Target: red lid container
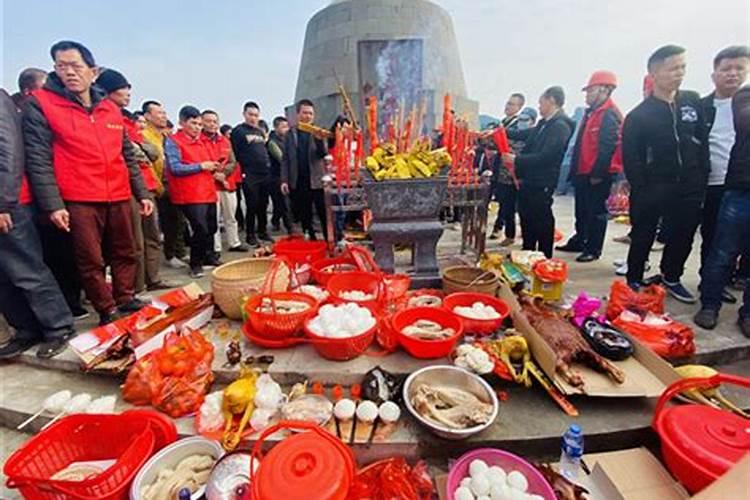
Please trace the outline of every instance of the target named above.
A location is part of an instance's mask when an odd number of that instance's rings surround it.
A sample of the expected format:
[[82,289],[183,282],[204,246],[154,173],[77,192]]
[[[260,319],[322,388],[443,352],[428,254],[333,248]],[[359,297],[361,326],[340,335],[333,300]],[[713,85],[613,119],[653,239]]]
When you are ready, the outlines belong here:
[[258,456],[261,442],[271,434],[281,429],[306,430],[304,432],[290,436],[273,447],[260,461],[260,465],[252,477],[253,500],[275,500],[281,498],[285,500],[346,500],[356,472],[356,463],[352,452],[344,443],[318,426],[304,422],[282,422],[265,431],[259,438],[253,451],[253,456]]
[[720,374],[707,379],[684,379],[673,384],[662,394],[655,411],[653,426],[661,438],[663,455],[668,468],[685,486],[692,494],[698,492],[726,472],[746,454],[750,451],[750,421],[728,411],[694,404],[664,408],[666,404],[674,395],[689,389],[699,387],[715,387],[725,381],[750,388],[750,379],[731,375]]

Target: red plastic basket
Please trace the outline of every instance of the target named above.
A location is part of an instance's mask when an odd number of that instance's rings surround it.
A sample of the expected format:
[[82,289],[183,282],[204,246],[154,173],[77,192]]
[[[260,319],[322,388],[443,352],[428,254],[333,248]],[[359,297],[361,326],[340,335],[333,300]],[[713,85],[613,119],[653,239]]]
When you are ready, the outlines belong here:
[[[155,435],[149,419],[136,415],[95,415],[81,414],[66,417],[31,439],[8,459],[4,467],[8,487],[19,489],[24,498],[36,500],[118,500],[127,498],[130,485],[138,471],[155,452]],[[117,461],[98,476],[84,481],[67,481],[51,480],[51,476],[75,462],[113,460]]]
[[[292,292],[281,292],[270,294],[261,294],[254,296],[247,300],[243,307],[244,312],[254,332],[259,336],[274,339],[286,338],[293,335],[301,330],[306,319],[315,314],[319,303],[312,297],[304,294]],[[264,299],[270,299],[273,305],[275,301],[290,300],[306,303],[310,308],[299,313],[261,312],[257,310]]]
[[478,293],[464,292],[459,292],[448,295],[443,301],[443,309],[452,313],[454,308],[458,306],[470,307],[476,302],[480,302],[492,307],[499,313],[500,317],[492,320],[484,320],[468,318],[457,314],[455,315],[462,321],[465,334],[488,335],[496,331],[502,324],[504,320],[510,313],[510,307],[503,301],[490,295]]
[[411,276],[404,274],[386,274],[382,276],[386,292],[386,300],[390,301],[397,301],[405,296],[408,291],[411,284]]
[[[411,356],[421,359],[434,359],[448,356],[452,351],[455,345],[463,334],[464,329],[462,321],[453,313],[442,309],[431,307],[418,307],[400,311],[394,315],[391,324],[398,337],[398,341]],[[451,328],[455,330],[455,334],[449,338],[438,340],[426,340],[413,337],[402,333],[403,329],[417,321],[422,319],[436,322],[445,328]]]
[[[382,294],[382,283],[380,278],[376,274],[365,272],[356,271],[354,272],[341,273],[332,277],[327,284],[327,288],[330,294],[330,302],[338,304],[350,302],[369,308],[374,312],[378,310]],[[359,291],[374,296],[374,299],[361,301],[348,299],[341,297],[341,294],[348,291]]]
[[330,360],[341,361],[345,361],[353,359],[363,354],[373,342],[378,328],[378,321],[372,328],[361,334],[353,337],[338,339],[325,338],[317,335],[309,329],[309,323],[313,318],[309,318],[305,323],[304,329],[307,336],[320,356]]
[[277,255],[286,257],[296,264],[300,265],[305,264],[310,264],[326,257],[327,245],[324,241],[308,241],[301,237],[297,236],[293,236],[278,240],[273,246],[273,252]]
[[[340,257],[328,258],[321,259],[311,264],[311,270],[313,279],[322,286],[326,286],[328,282],[336,273],[343,272],[350,272],[356,270],[356,265],[353,259],[349,257],[344,256]],[[331,266],[337,266],[335,270],[329,271],[323,270]]]

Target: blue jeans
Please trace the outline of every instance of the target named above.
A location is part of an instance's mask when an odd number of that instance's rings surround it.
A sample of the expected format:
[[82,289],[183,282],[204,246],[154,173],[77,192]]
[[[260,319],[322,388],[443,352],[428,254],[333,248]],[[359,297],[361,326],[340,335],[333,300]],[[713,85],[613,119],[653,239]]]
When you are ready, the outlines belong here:
[[32,209],[28,206],[20,205],[12,211],[13,229],[7,234],[0,234],[0,310],[10,325],[16,329],[16,338],[31,341],[50,340],[64,336],[73,331],[73,319],[67,304],[53,275],[43,261],[42,250],[38,234],[32,218]]
[[[704,309],[718,311],[722,304],[721,297],[724,287],[728,284],[733,271],[736,267],[738,256],[750,248],[750,191],[728,190],[724,195],[719,212],[716,232],[706,261],[703,266],[701,274],[702,279],[700,287],[702,305]],[[744,305],[740,310],[740,317],[750,317],[750,287],[745,287],[743,299]]]

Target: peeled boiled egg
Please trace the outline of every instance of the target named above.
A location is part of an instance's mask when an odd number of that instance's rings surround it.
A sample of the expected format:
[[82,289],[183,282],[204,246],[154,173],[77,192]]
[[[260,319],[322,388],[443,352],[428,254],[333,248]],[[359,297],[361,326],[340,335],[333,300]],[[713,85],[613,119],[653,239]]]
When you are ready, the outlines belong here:
[[491,500],[513,500],[512,494],[512,490],[505,484],[499,486],[495,486],[491,487],[490,496]]
[[460,486],[468,488],[470,488],[471,477],[467,477],[463,479],[462,479],[460,483]]
[[528,483],[527,479],[521,472],[517,471],[511,471],[507,476],[507,482],[510,487],[517,490],[521,492],[525,492],[528,488]]
[[473,493],[478,496],[487,495],[490,489],[490,485],[486,475],[484,474],[479,474],[471,477],[470,488]]
[[472,478],[480,474],[485,475],[488,471],[489,467],[483,460],[479,459],[475,459],[470,463],[469,468],[469,473]]
[[476,500],[470,489],[462,486],[458,488],[454,491],[454,496],[455,500]]
[[487,476],[490,482],[491,486],[496,484],[499,485],[506,485],[507,475],[505,470],[498,466],[491,466],[487,472]]

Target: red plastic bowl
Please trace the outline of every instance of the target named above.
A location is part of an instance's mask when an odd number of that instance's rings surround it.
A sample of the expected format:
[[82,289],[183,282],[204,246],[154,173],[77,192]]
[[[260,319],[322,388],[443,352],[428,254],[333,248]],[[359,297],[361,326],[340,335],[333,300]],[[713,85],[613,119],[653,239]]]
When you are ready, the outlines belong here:
[[[325,287],[330,279],[338,273],[356,271],[357,267],[353,259],[349,257],[336,257],[332,258],[326,258],[318,260],[311,265],[312,278],[319,284]],[[343,267],[343,269],[332,271],[326,271],[323,269],[334,265]]]
[[[263,294],[256,295],[247,300],[243,307],[244,311],[253,330],[260,336],[272,339],[282,339],[293,335],[301,330],[305,320],[314,315],[318,307],[318,303],[312,296],[293,292],[282,292],[267,295]],[[274,300],[290,300],[306,303],[310,307],[305,311],[288,314],[269,312],[271,313],[261,312],[257,310],[265,297]]]
[[486,462],[488,466],[500,466],[508,473],[515,471],[521,472],[528,480],[528,493],[542,496],[546,500],[556,500],[555,492],[547,481],[536,468],[521,457],[503,450],[491,448],[481,448],[466,453],[457,460],[450,469],[447,482],[447,496],[448,500],[454,500],[454,492],[460,485],[461,480],[469,475],[469,465],[473,460],[480,459]]
[[313,320],[313,316],[305,322],[304,329],[306,335],[312,342],[315,349],[321,357],[331,360],[338,361],[345,361],[353,359],[364,353],[372,343],[378,330],[379,325],[376,316],[376,323],[372,328],[357,336],[339,339],[333,339],[319,336],[309,329],[309,323]]
[[492,307],[499,313],[500,317],[492,320],[484,320],[468,318],[457,314],[464,326],[464,330],[465,334],[487,335],[491,334],[497,330],[502,324],[504,320],[510,313],[510,308],[505,302],[493,296],[485,294],[468,292],[458,292],[447,296],[443,301],[443,309],[453,313],[454,308],[458,306],[471,307],[476,301]]
[[[376,313],[380,301],[382,297],[381,281],[374,273],[356,271],[336,274],[328,281],[327,288],[330,294],[330,302],[337,304],[351,302],[368,308]],[[342,298],[341,294],[348,291],[360,291],[364,293],[372,295],[374,299],[361,301]]]
[[406,274],[393,274],[391,275],[387,274],[383,276],[386,293],[386,297],[388,301],[395,301],[400,299],[405,296],[408,291],[411,284],[411,277]]
[[[392,328],[397,333],[398,341],[403,348],[413,357],[421,359],[434,359],[448,356],[452,351],[455,345],[463,334],[464,328],[461,319],[453,313],[442,309],[431,307],[418,307],[403,310],[395,314],[392,319]],[[445,328],[453,328],[456,333],[447,339],[435,340],[426,340],[413,337],[401,332],[404,328],[421,319],[434,321]]]

